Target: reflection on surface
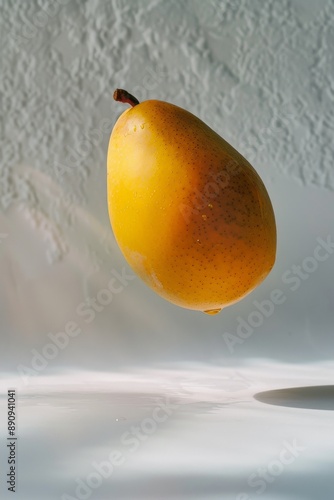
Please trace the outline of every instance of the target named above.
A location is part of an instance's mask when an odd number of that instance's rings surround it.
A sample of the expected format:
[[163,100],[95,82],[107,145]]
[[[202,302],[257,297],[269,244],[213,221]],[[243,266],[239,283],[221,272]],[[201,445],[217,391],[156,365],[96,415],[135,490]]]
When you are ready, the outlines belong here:
[[257,401],[273,405],[283,406],[308,409],[329,410],[334,410],[334,385],[327,385],[323,386],[297,387],[266,391],[255,394],[254,397]]

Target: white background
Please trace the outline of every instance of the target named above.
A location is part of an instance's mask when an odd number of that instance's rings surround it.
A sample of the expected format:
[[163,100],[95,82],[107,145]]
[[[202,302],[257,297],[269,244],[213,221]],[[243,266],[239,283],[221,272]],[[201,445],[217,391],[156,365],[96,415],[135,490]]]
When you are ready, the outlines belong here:
[[[1,112],[0,146],[0,306],[1,330],[0,363],[5,393],[10,380],[27,396],[27,415],[21,415],[22,427],[30,436],[37,417],[29,405],[29,397],[52,378],[54,388],[79,381],[83,388],[102,373],[106,380],[117,372],[123,372],[127,384],[140,379],[139,392],[153,384],[155,369],[165,381],[185,379],[198,396],[197,401],[217,401],[221,380],[237,380],[238,390],[251,387],[248,397],[258,389],[333,382],[334,252],[299,279],[298,289],[286,281],[294,274],[293,265],[308,266],[320,239],[334,241],[334,143],[334,2],[329,0],[233,1],[97,0],[15,1],[0,1],[1,62],[0,93]],[[131,272],[116,245],[108,218],[106,192],[106,156],[110,130],[125,106],[114,102],[111,95],[116,87],[125,88],[140,100],[154,98],[177,104],[200,117],[245,156],[259,172],[270,194],[277,220],[278,248],[276,265],[262,285],[242,301],[213,317],[179,308],[161,299],[136,277],[89,324],[76,313],[78,306],[104,289],[114,270]],[[67,484],[55,474],[53,460],[38,486],[29,467],[31,443],[22,448],[21,478],[27,480],[26,499],[43,497],[60,498],[60,493],[74,490],[73,478],[90,472],[89,463],[72,468],[77,459],[67,463]],[[243,340],[229,348],[225,333],[236,336],[241,317],[245,322],[256,309],[254,302],[268,300],[273,289],[280,289],[286,299]],[[33,358],[51,341],[49,335],[64,331],[69,321],[76,322],[81,332],[37,368]],[[253,459],[244,478],[280,450],[284,438],[297,436],[287,429],[266,458]],[[184,498],[224,498],[219,481],[211,496],[204,486],[199,494],[184,487]],[[50,417],[59,410],[52,396],[44,419],[46,432],[51,430]],[[192,457],[185,437],[182,465],[184,478]],[[181,490],[162,497],[151,487],[142,498],[181,498]],[[199,432],[207,446],[203,459],[216,461],[203,427]],[[154,441],[162,457],[156,461],[153,451],[146,456],[167,468],[159,441]],[[246,441],[242,456],[249,456],[256,443]],[[300,465],[302,472],[292,476],[298,488],[307,467]],[[235,498],[241,487],[233,484],[227,498]],[[79,442],[71,442],[70,449],[82,457]],[[308,466],[310,471],[314,460],[325,451],[313,451]],[[36,374],[25,380],[21,373],[34,368]],[[133,491],[128,496],[119,489],[117,498],[135,498]],[[316,498],[306,485],[303,498]],[[145,468],[145,460],[140,460],[135,469]],[[327,477],[326,466],[316,480]],[[81,431],[85,436],[91,432],[89,425]],[[58,458],[60,463],[65,451],[60,448]],[[167,464],[174,463],[171,450]],[[311,415],[307,435],[313,428]],[[171,367],[170,375],[160,371]],[[247,373],[237,370],[248,365]]]

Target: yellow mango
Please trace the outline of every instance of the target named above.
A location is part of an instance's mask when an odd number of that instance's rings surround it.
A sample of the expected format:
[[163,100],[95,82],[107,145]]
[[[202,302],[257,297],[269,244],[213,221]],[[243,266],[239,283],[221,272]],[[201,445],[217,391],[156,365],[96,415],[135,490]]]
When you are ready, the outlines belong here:
[[181,307],[213,314],[243,298],[262,282],[274,265],[276,252],[276,224],[271,202],[263,182],[249,162],[221,137],[198,118],[186,110],[172,104],[157,100],[148,100],[140,103],[124,90],[117,89],[114,94],[115,100],[131,104],[117,120],[111,134],[108,151],[107,174],[108,211],[116,240],[128,263],[147,285],[164,298]]

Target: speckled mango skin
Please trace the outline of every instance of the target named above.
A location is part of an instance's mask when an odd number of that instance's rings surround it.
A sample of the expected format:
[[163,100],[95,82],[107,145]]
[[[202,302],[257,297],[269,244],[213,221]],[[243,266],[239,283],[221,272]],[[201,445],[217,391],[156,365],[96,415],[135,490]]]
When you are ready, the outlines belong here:
[[130,266],[152,289],[167,300],[184,308],[214,313],[242,299],[263,281],[274,265],[276,250],[276,228],[273,208],[264,184],[257,173],[244,157],[196,116],[177,106],[157,100],[148,100],[126,110],[118,119],[111,134],[108,151],[107,174],[108,207],[111,224],[118,244]]

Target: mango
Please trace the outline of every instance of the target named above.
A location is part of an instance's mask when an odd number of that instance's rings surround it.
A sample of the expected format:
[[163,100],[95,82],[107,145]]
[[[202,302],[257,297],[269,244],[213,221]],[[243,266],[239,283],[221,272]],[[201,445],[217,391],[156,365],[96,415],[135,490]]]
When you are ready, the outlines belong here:
[[142,280],[163,298],[183,308],[214,314],[244,298],[264,280],[274,265],[276,253],[276,225],[272,204],[262,180],[249,162],[211,128],[190,112],[172,104],[157,100],[149,100],[141,102],[124,90],[118,88],[114,94],[114,100],[131,104],[117,120],[110,137],[107,162],[107,193],[109,217],[116,240],[127,262]]

